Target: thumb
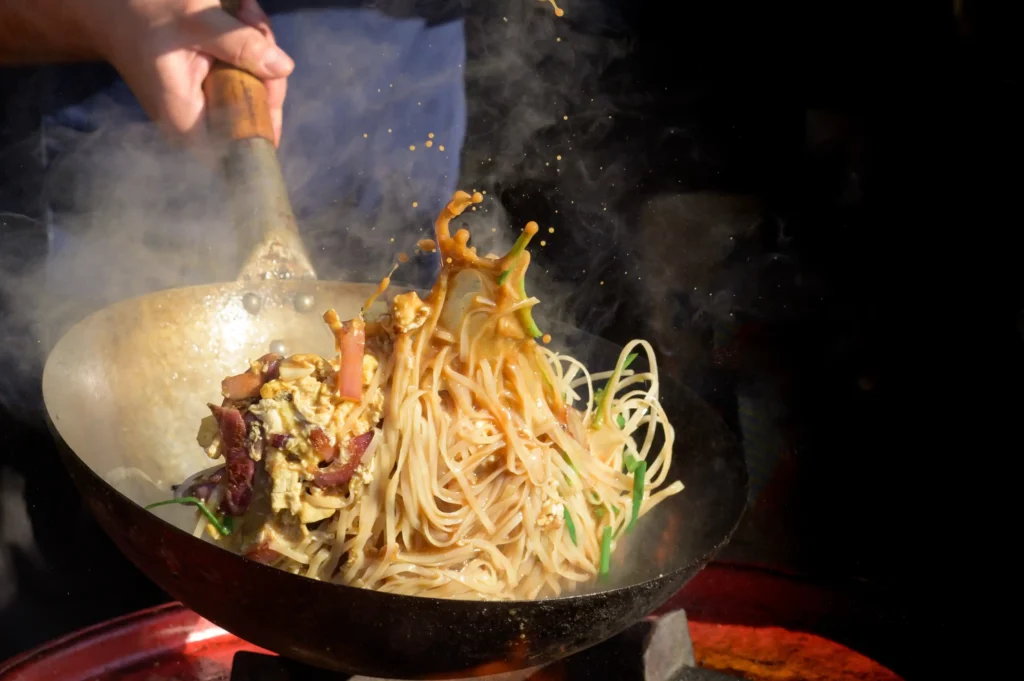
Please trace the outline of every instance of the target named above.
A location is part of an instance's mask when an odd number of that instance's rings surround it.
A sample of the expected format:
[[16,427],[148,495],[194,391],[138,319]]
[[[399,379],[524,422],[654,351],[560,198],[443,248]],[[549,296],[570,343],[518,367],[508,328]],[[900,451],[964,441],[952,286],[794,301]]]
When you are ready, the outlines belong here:
[[222,10],[217,9],[198,13],[194,18],[199,50],[215,58],[246,70],[258,77],[264,79],[282,78],[288,76],[294,68],[294,61],[271,40],[257,29],[244,24]]

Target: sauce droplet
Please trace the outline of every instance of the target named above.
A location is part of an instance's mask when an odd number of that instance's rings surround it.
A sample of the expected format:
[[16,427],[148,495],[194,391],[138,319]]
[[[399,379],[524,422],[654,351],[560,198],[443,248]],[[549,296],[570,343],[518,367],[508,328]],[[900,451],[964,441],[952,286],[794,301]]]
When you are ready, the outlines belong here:
[[437,245],[435,241],[431,239],[423,239],[417,242],[418,248],[423,251],[428,253],[432,253],[436,251]]
[[549,227],[547,231],[551,234],[555,233],[555,228],[553,227]]
[[418,202],[414,201],[412,203],[412,207],[414,208],[418,207]]
[[424,145],[428,148],[432,147],[433,146],[433,142],[431,140],[427,140]]
[[539,0],[543,2],[546,1],[554,8],[554,12],[557,17],[561,17],[564,16],[564,11],[558,7],[556,0]]
[[550,334],[544,334],[541,339],[544,344],[548,344],[551,342],[552,338]]
[[409,256],[404,252],[400,252],[397,257],[398,257],[398,261],[403,264],[409,261]]
[[415,151],[416,148],[415,145],[410,145],[409,148],[410,151]]
[[439,145],[439,151],[443,152],[445,149],[444,145]]
[[429,139],[433,139],[434,137],[434,133],[430,132],[432,133],[428,133],[428,137]]

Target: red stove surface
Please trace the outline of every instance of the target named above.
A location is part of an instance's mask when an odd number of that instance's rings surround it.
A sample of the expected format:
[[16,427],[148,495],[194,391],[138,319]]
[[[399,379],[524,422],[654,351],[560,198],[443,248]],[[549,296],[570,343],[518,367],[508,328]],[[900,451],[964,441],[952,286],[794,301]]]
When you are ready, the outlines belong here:
[[[230,678],[233,657],[240,651],[273,654],[241,640],[176,602],[96,625],[50,643],[0,665],[0,681],[224,681]],[[770,625],[739,625],[690,619],[689,628],[698,665],[750,681],[901,681],[899,676],[864,655],[824,637]],[[565,681],[556,666],[538,672],[532,679],[543,681]],[[712,568],[711,574],[720,579],[729,579]],[[750,587],[765,586],[754,581]]]

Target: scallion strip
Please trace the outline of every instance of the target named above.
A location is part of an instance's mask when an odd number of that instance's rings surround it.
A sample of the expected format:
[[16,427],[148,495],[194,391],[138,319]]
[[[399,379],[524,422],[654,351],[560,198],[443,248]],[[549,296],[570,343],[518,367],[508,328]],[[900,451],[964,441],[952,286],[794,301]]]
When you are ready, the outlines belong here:
[[[593,430],[598,430],[603,423],[604,417],[604,408],[608,393],[607,385],[594,393],[595,407],[595,414],[591,426]],[[638,357],[638,353],[630,353],[626,358],[622,366],[622,371],[625,371],[633,362]],[[624,422],[620,415],[619,425],[620,429],[624,427]]]
[[634,477],[632,507],[632,515],[627,530],[631,530],[633,526],[638,518],[643,499],[645,484],[645,478],[647,470],[647,461],[641,460],[636,463],[634,471]]
[[607,394],[607,387],[598,390],[595,394],[595,412],[591,427],[594,430],[599,430],[603,423],[604,417],[604,404]]
[[510,261],[514,260],[517,257],[523,252],[536,233],[536,231],[527,231],[525,228],[520,234],[513,246],[504,259]]
[[501,273],[497,281],[499,286],[504,285],[508,279],[511,273],[511,268]]
[[633,473],[636,469],[639,463],[639,462],[632,454],[628,453],[624,453],[623,462],[625,468],[628,473]]
[[618,414],[617,417],[617,422],[618,426],[620,429],[624,429],[626,424],[626,422],[625,418],[622,414]]
[[157,507],[174,504],[189,505],[196,506],[207,518],[210,522],[221,535],[226,536],[231,535],[231,528],[228,524],[222,523],[212,511],[207,507],[203,501],[196,497],[182,497],[158,502],[145,506],[146,511]]
[[564,518],[570,538],[574,545],[578,545],[577,538],[576,528],[568,507],[563,507],[564,514]]
[[[535,322],[532,316],[532,312],[530,307],[525,307],[518,310],[519,317],[528,334],[535,339],[544,335]],[[527,298],[525,287],[525,273],[523,278],[519,283],[519,291],[523,298]]]
[[604,576],[608,574],[610,569],[610,564],[611,542],[612,537],[611,526],[604,527],[601,544],[600,565],[600,575]]

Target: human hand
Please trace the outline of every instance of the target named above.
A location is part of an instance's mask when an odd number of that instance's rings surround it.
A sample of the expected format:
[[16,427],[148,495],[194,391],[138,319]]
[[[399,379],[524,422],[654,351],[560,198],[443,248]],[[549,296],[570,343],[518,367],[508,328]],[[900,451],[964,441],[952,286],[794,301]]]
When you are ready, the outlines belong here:
[[77,23],[85,28],[86,38],[99,54],[116,68],[148,114],[171,134],[194,137],[203,130],[205,119],[205,98],[201,87],[215,59],[240,67],[262,79],[266,85],[276,145],[280,141],[283,103],[286,95],[287,79],[295,64],[276,44],[266,15],[255,0],[240,0],[236,17],[223,10],[219,0],[89,0],[74,3],[80,13]]

